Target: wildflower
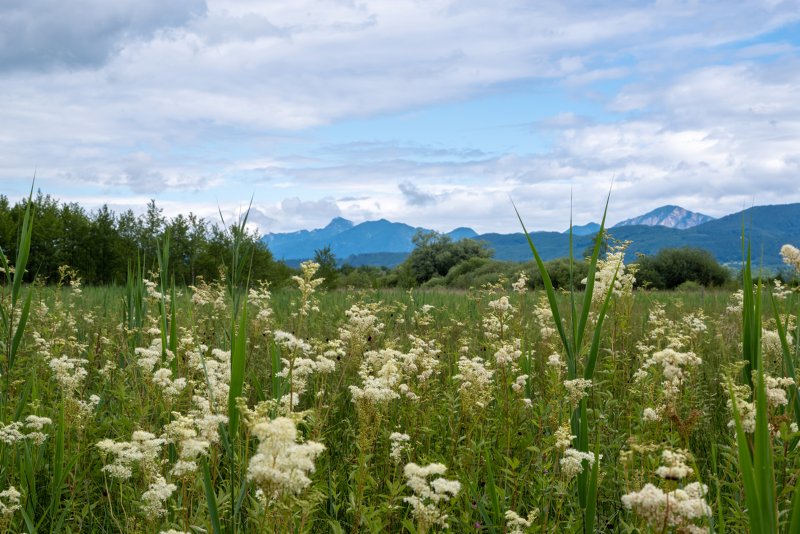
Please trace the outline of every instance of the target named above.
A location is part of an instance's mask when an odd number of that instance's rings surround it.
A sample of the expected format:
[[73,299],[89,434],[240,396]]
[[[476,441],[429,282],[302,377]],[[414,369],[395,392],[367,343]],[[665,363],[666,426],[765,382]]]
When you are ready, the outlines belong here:
[[251,459],[248,466],[247,475],[249,480],[267,489],[275,497],[284,494],[298,493],[310,485],[311,481],[307,475],[315,470],[314,460],[325,448],[322,444],[311,441],[299,444],[296,425],[290,418],[280,417],[273,420],[262,419],[252,424],[251,431],[259,440],[257,452]]
[[186,378],[181,377],[174,380],[171,379],[172,371],[166,368],[160,368],[154,372],[152,377],[153,383],[159,387],[162,394],[168,401],[172,401],[185,387],[187,383]]
[[564,387],[568,390],[569,400],[572,405],[576,405],[580,400],[588,395],[587,391],[592,385],[592,381],[588,379],[578,378],[579,379],[568,380],[564,381]]
[[390,456],[396,464],[400,462],[402,454],[408,450],[410,440],[410,436],[407,434],[397,432],[393,432],[390,436],[391,448]]
[[437,524],[445,528],[449,527],[446,521],[449,516],[438,508],[439,503],[446,502],[460,491],[461,486],[460,482],[445,479],[440,477],[428,482],[428,477],[435,475],[443,475],[447,469],[442,463],[435,463],[424,466],[420,466],[412,462],[407,464],[404,468],[404,473],[406,480],[406,485],[414,492],[413,496],[407,497],[403,500],[412,506],[412,514],[418,522],[418,531],[424,533],[431,527]]
[[507,534],[523,534],[526,529],[532,526],[533,522],[539,515],[539,508],[535,508],[531,510],[526,518],[521,517],[515,512],[511,510],[506,511],[504,516],[506,520],[506,524],[509,529]]
[[67,396],[72,396],[75,392],[82,384],[88,373],[82,366],[89,362],[81,358],[71,358],[65,355],[59,358],[52,358],[49,363],[49,366],[53,372],[54,377]]
[[657,421],[661,419],[661,414],[657,410],[647,407],[643,411],[642,419],[647,422]]
[[711,510],[704,498],[707,492],[708,486],[695,482],[689,484],[683,488],[666,493],[652,484],[648,483],[639,491],[626,494],[622,498],[622,503],[627,509],[632,510],[641,517],[653,528],[657,530],[664,530],[668,527],[673,527],[683,532],[704,532],[693,524],[694,521],[711,515]]
[[522,294],[527,291],[527,286],[528,278],[525,272],[521,271],[517,280],[512,284],[512,288],[516,293]]
[[656,470],[656,474],[662,478],[672,480],[681,480],[689,475],[693,473],[693,469],[685,464],[687,457],[687,452],[682,450],[674,450],[664,449],[662,452],[662,459],[663,465]]
[[548,358],[547,365],[553,367],[557,369],[561,369],[564,365],[559,354],[553,352]]
[[584,461],[588,462],[588,466],[591,468],[596,460],[595,454],[581,451],[571,448],[570,448],[565,451],[564,456],[559,462],[563,473],[568,480],[583,472],[583,463]]
[[101,469],[112,477],[124,480],[131,477],[133,467],[138,464],[142,470],[149,475],[153,474],[157,471],[158,459],[161,449],[166,440],[162,438],[158,438],[151,433],[143,431],[133,431],[131,442],[118,442],[108,439],[103,439],[95,445],[103,452],[114,456],[112,463],[106,465]]
[[487,368],[484,361],[479,357],[475,357],[471,359],[461,356],[458,362],[458,367],[459,373],[453,376],[453,379],[460,382],[458,389],[461,399],[462,407],[468,411],[481,410],[486,407],[492,398],[492,382],[493,372]]
[[145,515],[159,517],[166,514],[165,502],[170,498],[172,494],[177,488],[176,484],[167,483],[163,477],[158,476],[155,481],[150,484],[147,491],[142,495],[142,500],[144,501],[143,508]]
[[564,450],[568,448],[572,444],[572,440],[577,436],[571,434],[571,429],[569,424],[562,424],[556,431],[554,435],[556,439],[555,447],[560,450]]
[[784,263],[792,267],[797,271],[800,272],[800,250],[792,245],[786,244],[781,247],[780,253],[783,258]]
[[21,493],[13,486],[9,486],[9,488],[1,492],[0,493],[0,517],[6,518],[12,515],[17,510],[21,509],[20,501]]

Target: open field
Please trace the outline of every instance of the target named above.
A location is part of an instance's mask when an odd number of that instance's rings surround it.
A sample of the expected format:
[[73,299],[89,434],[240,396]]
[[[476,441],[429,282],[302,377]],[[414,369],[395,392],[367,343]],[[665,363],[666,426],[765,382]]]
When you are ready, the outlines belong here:
[[[690,515],[672,517],[667,509],[649,523],[657,533],[668,516],[676,532],[696,527],[741,532],[748,522],[726,384],[740,379],[742,315],[729,292],[624,293],[611,297],[592,384],[566,383],[565,357],[544,294],[491,288],[467,292],[316,292],[310,268],[300,290],[252,290],[240,313],[231,357],[232,298],[223,284],[180,289],[166,306],[166,350],[162,351],[162,300],[156,283],[141,285],[138,297],[122,288],[79,288],[67,277],[62,287],[33,287],[28,321],[12,369],[6,359],[3,370],[2,482],[20,493],[15,511],[13,495],[4,494],[3,528],[14,530],[93,532],[213,531],[217,516],[222,530],[350,532],[423,531],[448,525],[455,532],[562,532],[582,529],[584,518],[577,471],[593,472],[570,438],[569,421],[574,408],[585,402],[592,460],[598,456],[596,529],[626,532],[647,531],[648,520],[623,505],[623,498],[650,483],[663,492],[706,484],[709,490],[693,495]],[[778,508],[788,510],[800,463],[790,428],[794,415],[778,402],[770,408]],[[768,314],[765,318],[764,359],[768,373],[780,377],[784,363]],[[243,364],[238,430],[232,433],[228,402],[239,364]],[[774,385],[770,398],[788,390]]]
[[[22,283],[31,237],[30,217],[26,213],[14,266],[2,255],[5,283],[0,286],[2,368],[0,413],[0,530],[37,532],[426,532],[449,528],[457,532],[743,532],[800,531],[799,401],[794,380],[798,354],[797,293],[778,284],[762,291],[746,262],[741,291],[634,292],[634,270],[624,265],[620,249],[598,258],[602,235],[598,234],[582,290],[555,291],[537,254],[546,291],[530,292],[527,275],[464,292],[323,291],[315,262],[303,263],[294,288],[270,292],[266,281],[247,281],[240,241],[234,239],[230,266],[219,280],[178,288],[169,274],[169,237],[158,250],[158,274],[131,266],[126,287],[81,287],[80,274],[64,265],[56,285]],[[800,265],[800,250],[783,247],[788,264]]]

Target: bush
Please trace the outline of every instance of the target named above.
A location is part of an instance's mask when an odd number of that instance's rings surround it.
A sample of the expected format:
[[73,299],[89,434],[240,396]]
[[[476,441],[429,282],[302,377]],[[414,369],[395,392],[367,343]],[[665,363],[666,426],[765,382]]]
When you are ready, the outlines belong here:
[[695,248],[683,247],[663,249],[654,256],[641,256],[636,263],[639,267],[636,277],[637,286],[658,289],[674,289],[683,284],[690,281],[705,287],[722,286],[730,279],[730,272],[718,263],[716,259],[706,250]]

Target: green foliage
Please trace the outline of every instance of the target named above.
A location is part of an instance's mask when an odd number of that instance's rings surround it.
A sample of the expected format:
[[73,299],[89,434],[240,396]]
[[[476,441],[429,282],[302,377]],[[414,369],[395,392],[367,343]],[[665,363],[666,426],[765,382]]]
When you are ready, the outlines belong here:
[[654,256],[640,256],[637,260],[638,270],[636,276],[638,286],[656,289],[674,289],[686,282],[693,282],[706,287],[720,287],[730,279],[730,273],[726,268],[720,265],[708,251],[701,249],[684,247],[663,249]]
[[338,287],[338,281],[339,275],[338,266],[338,262],[329,245],[326,245],[324,248],[315,250],[313,261],[319,264],[320,266],[317,272],[318,276],[324,279],[322,287],[329,290]]
[[[227,232],[225,228],[192,214],[166,219],[153,200],[148,204],[146,213],[138,217],[130,210],[117,214],[105,205],[89,214],[77,204],[60,203],[49,196],[40,193],[32,197],[30,206],[32,235],[25,280],[32,281],[35,275],[49,283],[58,282],[58,267],[68,265],[77,271],[86,285],[126,283],[128,264],[139,255],[146,273],[157,268],[158,243],[169,231],[171,252],[166,268],[178,284],[193,284],[199,275],[208,280],[216,278],[235,237],[235,233]],[[274,260],[272,255],[256,234],[243,231],[242,237],[251,251],[246,263],[254,279],[269,279],[274,287],[286,284],[294,272],[284,264]],[[7,197],[0,195],[0,247],[10,259],[18,255],[18,240],[28,206],[27,200],[10,206]]]
[[399,276],[401,285],[408,287],[424,283],[436,276],[446,276],[451,269],[463,261],[475,258],[489,258],[492,253],[483,243],[470,239],[463,239],[455,242],[448,236],[435,232],[420,231],[412,238],[415,248],[406,260],[399,268]]

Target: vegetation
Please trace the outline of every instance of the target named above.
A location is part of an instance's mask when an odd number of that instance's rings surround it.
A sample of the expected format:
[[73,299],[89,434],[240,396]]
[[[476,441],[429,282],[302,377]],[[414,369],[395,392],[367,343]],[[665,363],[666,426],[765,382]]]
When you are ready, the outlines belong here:
[[704,287],[718,287],[723,285],[731,279],[731,273],[724,267],[720,265],[708,251],[701,249],[685,247],[663,249],[653,256],[641,256],[636,263],[638,267],[636,275],[638,285],[655,289],[674,289],[687,282],[693,282]]
[[[167,219],[153,201],[148,204],[146,214],[137,217],[130,209],[118,215],[105,206],[89,214],[77,204],[62,203],[40,193],[34,197],[32,206],[33,232],[26,280],[31,281],[35,276],[52,285],[59,280],[59,266],[69,265],[78,272],[86,284],[125,284],[129,265],[137,263],[137,254],[146,271],[157,270],[157,243],[167,232],[170,236],[170,251],[169,269],[178,284],[194,284],[199,277],[209,280],[215,279],[230,249],[234,235],[219,223],[210,222],[191,213]],[[243,232],[243,237],[252,251],[251,276],[258,278],[268,278],[277,286],[287,282],[293,271],[281,263],[274,261],[270,252],[260,241],[256,234]],[[5,196],[0,195],[0,247],[10,256],[16,255],[18,235],[27,206],[27,202],[19,202],[12,206]]]
[[[266,278],[250,276],[244,220],[229,228],[223,278],[202,280],[191,286],[172,283],[173,240],[159,239],[156,273],[135,262],[126,272],[126,286],[83,287],[77,270],[62,265],[52,286],[22,282],[35,246],[36,216],[31,203],[23,211],[14,254],[0,254],[0,389],[0,530],[19,532],[437,532],[639,532],[796,532],[800,521],[800,404],[795,383],[800,346],[800,295],[780,284],[765,288],[753,281],[747,261],[740,291],[654,292],[634,288],[634,275],[617,246],[601,256],[597,240],[588,262],[566,262],[567,281],[560,290],[531,242],[543,291],[530,291],[527,272],[515,275],[509,286],[499,282],[459,293],[416,290],[324,291],[318,263],[304,263],[289,287],[271,291]],[[493,260],[476,256],[447,269],[456,278],[479,270]],[[787,245],[781,253],[798,276],[800,251]]]

